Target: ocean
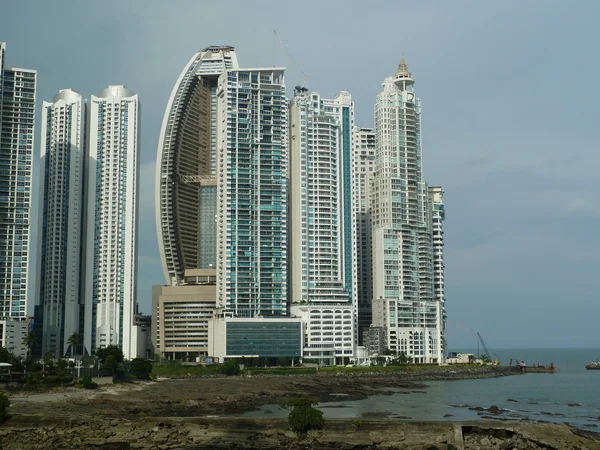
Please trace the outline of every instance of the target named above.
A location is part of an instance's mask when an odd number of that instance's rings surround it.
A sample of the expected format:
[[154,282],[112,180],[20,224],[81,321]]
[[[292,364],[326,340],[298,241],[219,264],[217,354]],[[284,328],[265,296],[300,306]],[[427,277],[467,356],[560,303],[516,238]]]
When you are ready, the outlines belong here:
[[[374,417],[421,421],[449,421],[480,420],[482,414],[490,417],[489,413],[468,409],[474,407],[488,408],[493,405],[506,411],[496,417],[514,420],[529,420],[567,423],[580,428],[595,429],[600,427],[600,371],[586,370],[584,365],[600,356],[600,350],[592,349],[493,349],[500,359],[501,365],[508,365],[510,358],[523,360],[529,365],[554,363],[559,369],[558,373],[528,374],[486,379],[423,382],[429,387],[421,391],[388,395],[375,395],[363,400],[320,403],[318,408],[322,410],[325,418],[361,418]],[[250,417],[287,417],[289,411],[276,405],[265,405],[258,410],[245,413]],[[476,349],[465,349],[463,352],[476,353]]]

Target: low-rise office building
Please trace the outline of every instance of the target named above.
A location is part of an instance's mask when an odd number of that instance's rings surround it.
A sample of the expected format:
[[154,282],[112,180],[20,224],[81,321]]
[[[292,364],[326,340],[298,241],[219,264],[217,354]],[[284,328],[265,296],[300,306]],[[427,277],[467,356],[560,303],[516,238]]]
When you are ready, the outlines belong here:
[[231,358],[251,357],[270,358],[290,358],[298,360],[302,359],[303,324],[299,318],[290,317],[284,318],[239,318],[229,317],[225,314],[215,314],[214,318],[209,322],[208,332],[210,345],[209,352],[217,361],[222,362]]
[[153,286],[152,312],[152,345],[156,354],[168,359],[194,359],[198,356],[208,356],[208,324],[213,315],[216,304],[216,269],[187,269],[185,273],[186,284],[175,286]]

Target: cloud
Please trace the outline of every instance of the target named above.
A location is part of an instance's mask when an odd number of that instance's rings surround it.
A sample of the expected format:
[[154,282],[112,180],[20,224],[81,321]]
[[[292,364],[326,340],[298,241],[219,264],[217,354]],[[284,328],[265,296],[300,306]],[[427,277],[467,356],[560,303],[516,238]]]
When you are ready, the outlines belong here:
[[[482,325],[494,330],[485,336],[497,346],[512,345],[543,346],[562,338],[580,346],[595,341],[594,317],[600,314],[599,282],[594,279],[600,236],[596,231],[600,205],[595,197],[600,154],[597,150],[597,106],[600,102],[600,91],[595,88],[600,62],[592,57],[600,32],[595,22],[600,12],[600,2],[581,1],[576,8],[558,0],[540,3],[480,2],[393,4],[385,1],[303,2],[303,10],[320,12],[310,16],[310,33],[306,21],[282,8],[256,8],[236,0],[225,15],[219,3],[105,0],[102,4],[81,2],[68,6],[43,1],[9,2],[0,16],[1,39],[8,41],[7,65],[38,68],[38,102],[51,99],[59,88],[74,88],[87,98],[109,84],[124,84],[139,95],[142,106],[139,278],[138,288],[140,305],[149,305],[152,284],[164,282],[157,247],[154,213],[154,166],[159,130],[169,94],[181,70],[195,51],[208,45],[225,43],[235,45],[241,65],[287,66],[286,79],[289,90],[308,74],[308,88],[329,96],[348,89],[356,103],[356,125],[373,126],[373,104],[384,78],[393,74],[403,54],[415,78],[417,95],[423,99],[423,164],[425,181],[444,186],[447,212],[445,230],[450,348],[475,343],[474,334]],[[70,27],[53,27],[51,40],[46,38],[49,23],[67,23]],[[293,61],[273,33],[274,28],[293,57]],[[548,340],[548,324],[552,325],[554,341]]]
[[600,216],[600,208],[597,201],[589,199],[584,199],[580,197],[576,197],[571,199],[568,203],[566,207],[566,214],[581,215],[597,217]]

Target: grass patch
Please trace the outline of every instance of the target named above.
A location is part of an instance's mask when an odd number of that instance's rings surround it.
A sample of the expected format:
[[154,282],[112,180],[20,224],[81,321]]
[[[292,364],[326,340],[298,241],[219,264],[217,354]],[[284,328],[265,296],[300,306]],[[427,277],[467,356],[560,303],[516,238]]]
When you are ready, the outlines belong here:
[[178,364],[173,364],[161,365],[153,364],[151,375],[155,377],[157,376],[161,377],[180,376],[197,376],[220,375],[220,365],[217,364],[204,366],[199,365],[197,366],[190,366]]
[[284,375],[292,375],[315,374],[318,370],[314,367],[300,367],[296,368],[288,367],[262,368],[254,367],[245,368],[245,372],[250,375],[259,374]]

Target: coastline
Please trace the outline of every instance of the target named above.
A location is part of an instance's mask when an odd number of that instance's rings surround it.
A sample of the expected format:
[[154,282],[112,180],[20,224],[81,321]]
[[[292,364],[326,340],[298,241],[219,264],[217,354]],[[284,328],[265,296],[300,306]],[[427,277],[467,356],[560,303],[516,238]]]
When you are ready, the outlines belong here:
[[[484,420],[473,422],[409,422],[396,418],[381,420],[376,417],[357,420],[327,419],[323,430],[309,432],[307,436],[297,436],[291,431],[285,419],[250,418],[230,417],[267,404],[282,403],[291,397],[308,397],[320,402],[339,400],[341,394],[345,400],[363,399],[375,394],[392,395],[400,391],[419,392],[427,388],[425,381],[487,378],[519,374],[510,368],[486,367],[465,370],[454,367],[442,370],[418,372],[372,373],[321,373],[313,375],[263,375],[232,377],[207,377],[163,379],[159,381],[104,385],[96,390],[85,390],[74,387],[58,388],[40,392],[10,391],[10,419],[0,427],[0,442],[5,450],[36,448],[100,448],[104,449],[147,448],[328,448],[336,442],[343,443],[343,448],[415,448],[409,445],[453,445],[457,448],[496,448],[512,439],[545,441],[546,448],[600,448],[600,443],[593,432],[583,432],[561,424],[503,422],[499,420]],[[563,435],[562,445],[549,440]],[[499,446],[485,447],[486,439]]]

